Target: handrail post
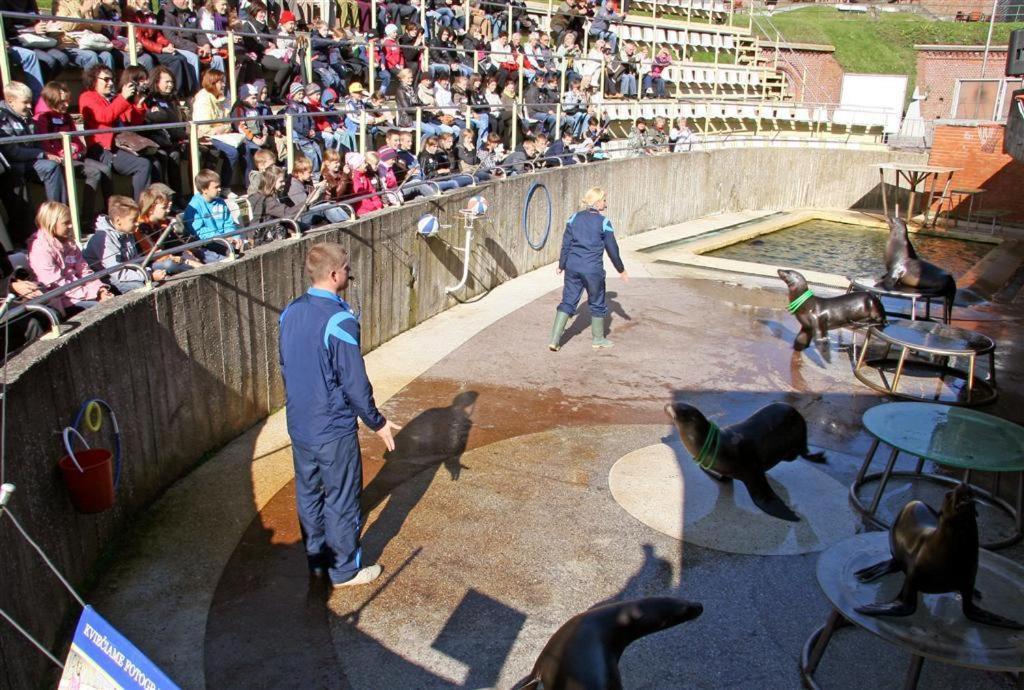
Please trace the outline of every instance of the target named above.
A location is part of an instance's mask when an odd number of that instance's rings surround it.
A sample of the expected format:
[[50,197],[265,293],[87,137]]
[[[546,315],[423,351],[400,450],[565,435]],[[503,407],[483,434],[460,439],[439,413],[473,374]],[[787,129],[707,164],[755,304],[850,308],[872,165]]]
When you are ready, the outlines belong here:
[[603,99],[605,95],[605,82],[606,62],[605,55],[606,54],[602,53],[600,62],[599,85],[598,93]]
[[63,153],[63,165],[68,201],[76,244],[81,245],[81,231],[78,204],[76,179],[73,164],[74,163],[70,134],[62,131],[61,138]]
[[[467,33],[471,27],[471,4],[470,0],[464,0],[464,16],[465,28]],[[421,0],[421,3],[426,1],[425,0]],[[425,32],[425,26],[424,29]]]
[[372,16],[371,17],[371,28],[374,36],[377,36],[379,34],[378,27],[378,0],[372,0],[371,7]]
[[286,169],[289,174],[293,169],[295,154],[294,139],[293,135],[294,131],[294,115],[291,113],[286,113],[285,118],[286,140],[286,147],[287,151],[286,158]]
[[[427,25],[426,20],[426,4],[425,0],[421,0],[420,4],[420,9],[419,16],[421,29],[425,35]],[[468,18],[468,14],[466,20],[466,26],[469,27]]]
[[[193,120],[189,124],[190,161],[192,173],[193,183],[201,168],[201,161],[199,145],[198,128],[197,122]],[[196,188],[196,192],[200,191]]]
[[553,9],[553,0],[548,0],[547,15],[547,26],[546,31],[550,36],[551,32],[551,24]]
[[[0,50],[0,78],[3,84],[7,84],[11,82],[11,69],[7,50]],[[0,21],[0,45],[7,46],[8,42],[4,30],[2,21]]]
[[231,29],[227,31],[228,43],[227,49],[228,51],[228,81],[230,93],[230,103],[233,104],[237,101],[238,88],[236,70],[236,54],[234,33]]
[[311,83],[313,79],[312,52],[312,47],[311,34],[304,34],[305,41],[304,60],[304,69],[307,83]]
[[127,32],[129,61],[132,66],[138,66],[138,51],[136,31],[136,24],[128,24],[127,28]]
[[415,148],[414,155],[417,155],[421,149],[422,133],[422,108],[418,106],[415,112]]
[[365,155],[367,148],[367,142],[366,111],[364,109],[360,111],[360,154]]
[[[518,90],[520,98],[522,99],[524,83],[524,63],[523,54],[521,53],[517,56],[518,68],[517,72],[518,80]],[[511,3],[510,5],[510,12],[511,10]]]
[[[513,6],[511,2],[509,2],[508,7],[508,22],[507,33],[510,38],[513,32],[513,25],[514,21],[513,14]],[[467,23],[467,27],[469,26]]]
[[556,124],[553,137],[560,138],[561,134],[562,120],[563,110],[562,103],[563,102],[559,101],[556,106]]
[[371,42],[368,47],[369,48],[368,83],[368,90],[371,97],[375,92],[376,73],[377,53],[377,47],[375,43]]
[[516,102],[512,103],[512,116],[511,151],[515,151],[517,146],[519,123],[519,113],[520,105],[522,102],[521,98],[517,96]]
[[[472,116],[472,111],[470,106],[467,101],[465,109],[465,124],[467,129],[473,129],[474,123]],[[455,143],[457,147],[460,142],[456,141]]]

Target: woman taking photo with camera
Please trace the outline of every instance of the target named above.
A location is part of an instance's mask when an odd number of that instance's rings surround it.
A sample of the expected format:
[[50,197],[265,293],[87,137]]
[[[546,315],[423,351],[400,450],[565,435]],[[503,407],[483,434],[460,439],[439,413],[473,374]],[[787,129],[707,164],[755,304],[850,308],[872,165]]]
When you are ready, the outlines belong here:
[[79,110],[83,117],[85,129],[90,130],[97,129],[108,130],[86,137],[87,155],[116,172],[131,177],[134,197],[138,198],[152,180],[152,165],[149,160],[117,147],[115,143],[115,127],[120,126],[120,117],[133,108],[133,101],[138,90],[137,84],[131,81],[123,83],[118,94],[112,70],[104,66],[96,66],[86,71],[84,78],[85,89],[79,97]]

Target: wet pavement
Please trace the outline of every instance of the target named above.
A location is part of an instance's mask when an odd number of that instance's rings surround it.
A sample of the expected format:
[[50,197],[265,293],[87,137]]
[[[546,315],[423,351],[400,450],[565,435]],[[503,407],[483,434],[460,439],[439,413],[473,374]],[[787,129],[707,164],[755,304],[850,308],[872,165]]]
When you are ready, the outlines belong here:
[[[829,354],[791,351],[796,328],[780,281],[675,266],[631,252],[623,242],[633,281],[608,280],[611,350],[592,350],[586,308],[570,325],[558,354],[545,348],[559,294],[550,267],[513,281],[473,305],[463,305],[394,340],[367,358],[386,415],[404,426],[391,453],[364,431],[364,562],[381,562],[384,575],[370,586],[333,591],[307,574],[279,414],[226,450],[230,464],[212,460],[169,491],[134,535],[148,550],[130,546],[93,595],[99,609],[188,688],[509,688],[527,674],[548,638],[567,619],[602,601],[675,594],[704,604],[702,617],[632,644],[619,665],[628,688],[799,688],[798,660],[804,642],[830,611],[814,577],[819,550],[863,528],[850,512],[845,494],[872,439],[860,426],[864,410],[889,400],[857,382],[850,369],[849,333],[833,334]],[[753,511],[745,487],[715,484],[695,469],[662,408],[672,399],[690,402],[723,427],[774,401],[790,402],[808,419],[810,449],[828,454],[823,466],[797,459],[768,473],[777,491],[804,520],[789,524]],[[900,687],[910,657],[865,632],[845,628],[831,645],[816,677],[829,688]],[[963,325],[996,338],[1001,399],[984,410],[1022,424],[1021,307],[1007,304],[958,310]],[[1011,677],[927,662],[921,688],[1013,688]],[[133,607],[148,598],[162,619],[142,621]],[[246,452],[253,458],[251,482],[242,482]],[[1000,552],[1024,563],[1024,546]]]
[[[600,601],[674,593],[704,603],[705,614],[697,620],[639,641],[628,649],[620,665],[627,687],[799,687],[797,660],[805,638],[824,620],[829,608],[813,577],[818,548],[858,527],[846,506],[845,492],[871,439],[859,428],[862,411],[885,400],[853,380],[848,357],[836,343],[829,363],[817,351],[797,356],[790,348],[795,323],[785,312],[782,290],[744,287],[706,280],[667,278],[609,282],[612,350],[592,351],[586,312],[570,325],[562,351],[550,354],[545,348],[558,293],[550,293],[481,331],[391,398],[383,410],[404,427],[393,453],[383,454],[376,438],[364,433],[365,559],[383,564],[384,577],[369,587],[331,592],[307,580],[290,485],[270,501],[247,531],[224,571],[209,613],[205,653],[207,687],[508,688],[527,673],[548,637],[568,618]],[[609,474],[618,459],[640,449],[672,445],[681,468],[688,462],[662,409],[672,397],[689,401],[721,424],[736,422],[770,401],[796,405],[808,420],[811,447],[828,453],[829,463],[812,467],[801,459],[779,470],[793,483],[802,475],[836,489],[796,530],[824,536],[799,555],[774,555],[765,530],[751,529],[738,510],[717,511],[702,530],[731,544],[728,550],[704,547],[674,538],[648,526],[618,504],[609,488]],[[901,681],[908,658],[865,634],[846,630],[831,647],[818,675],[830,687],[894,687]],[[921,687],[1011,687],[1003,676],[926,663]],[[1008,346],[1000,352],[1003,399],[994,411],[1020,417],[1017,350]],[[989,325],[1007,337],[1015,321]],[[718,500],[740,503],[742,486]]]

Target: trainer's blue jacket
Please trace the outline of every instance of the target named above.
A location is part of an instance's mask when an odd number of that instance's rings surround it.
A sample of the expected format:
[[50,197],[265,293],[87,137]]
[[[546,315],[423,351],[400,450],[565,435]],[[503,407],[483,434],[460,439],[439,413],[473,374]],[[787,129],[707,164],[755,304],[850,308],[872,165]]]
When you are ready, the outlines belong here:
[[611,221],[595,210],[587,209],[573,214],[567,222],[563,238],[558,268],[581,273],[603,273],[603,254],[606,250],[617,272],[622,273],[625,269],[621,260]]
[[322,445],[357,431],[357,416],[374,432],[383,427],[386,421],[377,409],[360,350],[360,326],[346,301],[326,290],[311,287],[307,293],[292,301],[281,314],[279,346],[281,367],[285,385],[288,432],[294,442],[307,446]]

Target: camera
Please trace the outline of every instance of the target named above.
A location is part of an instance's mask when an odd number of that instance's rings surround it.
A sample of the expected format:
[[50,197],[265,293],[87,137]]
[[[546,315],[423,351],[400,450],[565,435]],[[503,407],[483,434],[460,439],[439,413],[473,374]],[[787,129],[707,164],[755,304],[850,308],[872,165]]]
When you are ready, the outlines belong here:
[[136,92],[138,95],[147,96],[150,94],[151,88],[150,84],[147,82],[134,81],[133,83],[136,89]]

